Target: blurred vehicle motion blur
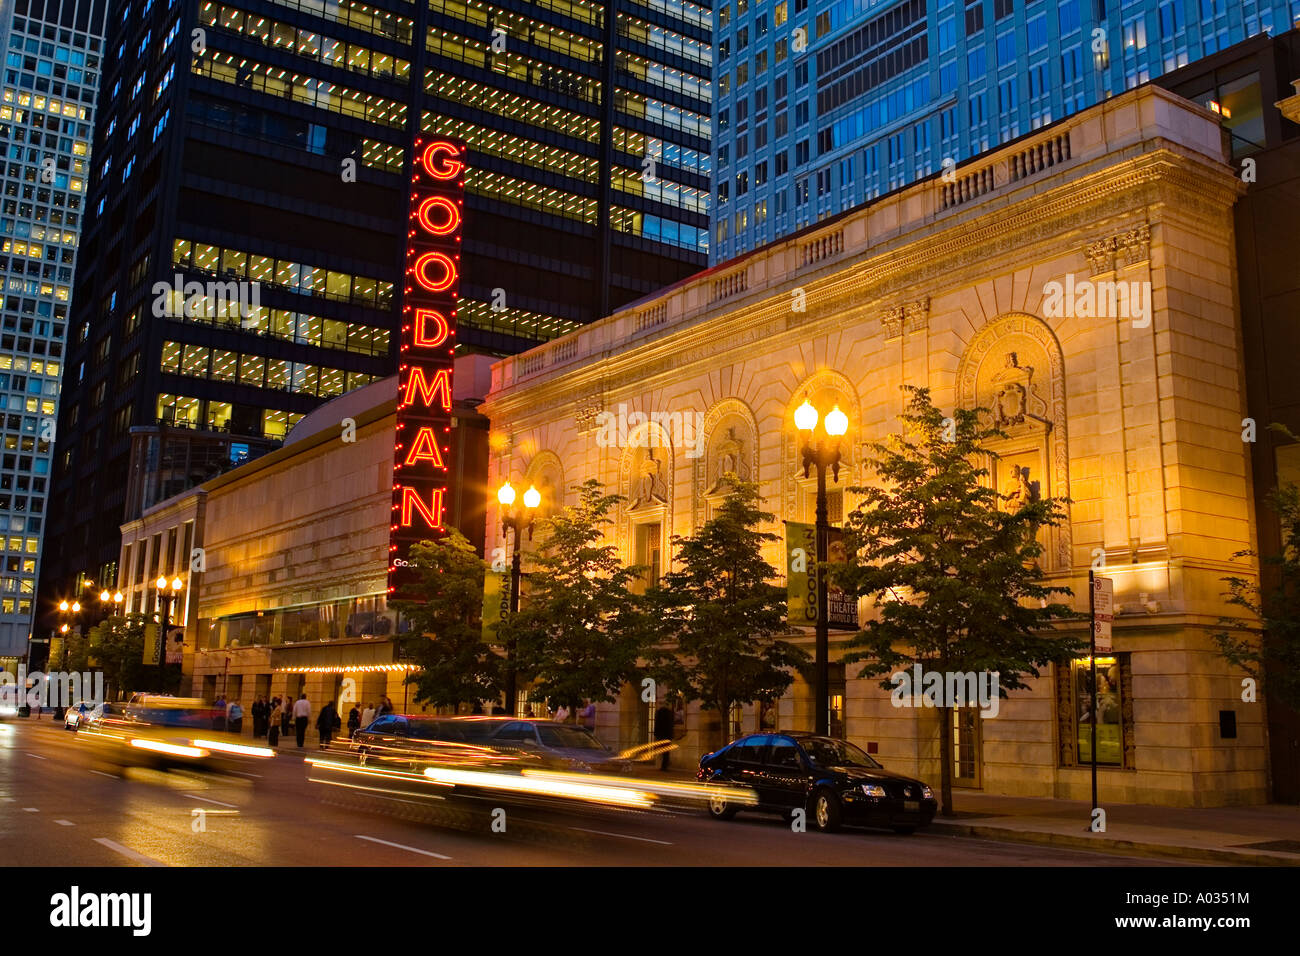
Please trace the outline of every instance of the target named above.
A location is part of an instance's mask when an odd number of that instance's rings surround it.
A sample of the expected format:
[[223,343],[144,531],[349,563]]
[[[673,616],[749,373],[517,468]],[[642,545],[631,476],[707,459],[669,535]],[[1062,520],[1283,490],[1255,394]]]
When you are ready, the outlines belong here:
[[[624,754],[615,754],[584,727],[555,721],[491,717],[444,717],[385,714],[354,735],[347,750],[307,756],[313,783],[370,792],[378,796],[442,801],[451,798],[570,808],[667,809],[704,808],[707,795],[704,787],[694,782],[632,774],[634,759],[655,760],[662,747],[638,747]],[[754,795],[737,788],[727,798],[737,805],[753,804]]]
[[241,771],[251,763],[273,757],[275,752],[267,747],[246,744],[238,734],[214,729],[223,726],[224,711],[197,698],[184,698],[152,694],[135,694],[126,705],[110,705],[110,713],[102,713],[79,728],[78,738],[99,749],[98,755],[107,762],[119,766],[146,766],[162,769],[177,766],[187,766],[216,771]]
[[443,718],[419,716],[384,715],[353,735],[350,748],[364,761],[415,767],[429,758],[440,761],[456,756],[478,754],[527,761],[530,766],[584,772],[618,773],[630,771],[632,763],[609,749],[584,727],[547,720],[519,720],[502,717],[473,717]]

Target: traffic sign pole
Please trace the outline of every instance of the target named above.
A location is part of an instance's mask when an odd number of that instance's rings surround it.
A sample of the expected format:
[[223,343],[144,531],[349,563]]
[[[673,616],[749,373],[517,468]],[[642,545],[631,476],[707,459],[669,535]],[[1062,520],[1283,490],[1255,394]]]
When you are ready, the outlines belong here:
[[1095,572],[1089,569],[1090,622],[1090,664],[1091,686],[1090,727],[1091,786],[1092,800],[1090,814],[1090,827],[1093,813],[1098,805],[1097,760],[1097,725],[1096,642],[1097,625],[1096,618],[1096,603]]

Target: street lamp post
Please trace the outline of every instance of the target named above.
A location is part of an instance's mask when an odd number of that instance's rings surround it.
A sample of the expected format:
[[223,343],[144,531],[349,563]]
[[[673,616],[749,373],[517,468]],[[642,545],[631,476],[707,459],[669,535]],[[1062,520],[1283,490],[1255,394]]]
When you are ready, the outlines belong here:
[[[536,511],[541,501],[541,494],[531,485],[524,494],[522,513],[513,509],[516,498],[516,491],[508,481],[499,488],[497,496],[502,508],[502,535],[513,533],[510,602],[510,614],[513,619],[519,609],[521,577],[522,532],[526,530],[531,541]],[[506,648],[506,667],[505,694],[508,713],[513,715],[516,708],[517,686],[517,672],[515,666],[515,643],[512,637]]]
[[847,417],[836,405],[823,421],[824,436],[815,434],[821,414],[806,398],[804,402],[794,413],[795,424],[800,433],[802,442],[801,452],[805,479],[815,467],[817,479],[816,518],[816,594],[817,612],[815,630],[815,733],[825,736],[829,731],[829,642],[826,567],[829,532],[826,477],[828,467],[837,483],[841,459],[841,440],[848,427]]
[[165,576],[160,576],[155,583],[158,593],[160,604],[161,619],[160,624],[159,658],[160,675],[165,674],[167,638],[169,626],[169,617],[172,601],[178,599],[185,583],[177,576],[169,583]]
[[[59,629],[62,639],[61,658],[58,663],[61,670],[66,670],[68,655],[68,638],[69,632],[77,627],[78,617],[82,608],[80,602],[63,600],[58,604],[61,623]],[[55,662],[47,661],[47,667]]]
[[100,592],[99,599],[101,603],[101,609],[104,618],[111,616],[115,616],[120,613],[120,608],[124,598],[123,593],[119,590],[111,593],[106,589]]

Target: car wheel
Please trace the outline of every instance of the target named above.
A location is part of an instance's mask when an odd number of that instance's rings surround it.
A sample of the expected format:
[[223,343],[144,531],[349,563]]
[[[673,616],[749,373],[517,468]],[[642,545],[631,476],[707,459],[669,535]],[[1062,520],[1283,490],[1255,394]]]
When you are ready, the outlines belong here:
[[821,789],[814,794],[812,805],[812,816],[814,824],[820,832],[835,832],[840,828],[842,815],[840,802],[837,796],[827,789]]
[[722,793],[713,793],[709,795],[708,806],[709,813],[712,818],[718,820],[730,820],[734,818],[738,811],[737,807],[728,802]]
[[892,828],[894,832],[901,835],[910,835],[914,833],[916,828],[912,826],[896,826]]

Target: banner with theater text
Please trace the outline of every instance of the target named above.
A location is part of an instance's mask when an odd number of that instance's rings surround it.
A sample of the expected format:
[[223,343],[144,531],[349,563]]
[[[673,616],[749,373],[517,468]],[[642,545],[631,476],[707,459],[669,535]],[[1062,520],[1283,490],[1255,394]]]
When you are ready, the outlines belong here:
[[496,632],[499,624],[508,618],[511,599],[511,575],[509,571],[497,572],[490,569],[485,572],[482,612],[482,640],[487,643],[499,643]]
[[[793,627],[815,627],[817,623],[817,585],[818,575],[825,572],[817,564],[816,525],[809,523],[786,521],[787,621]],[[859,629],[856,598],[828,582],[827,595],[827,627],[833,629],[855,631]],[[842,563],[844,559],[843,531],[833,527],[828,529],[828,563]]]

